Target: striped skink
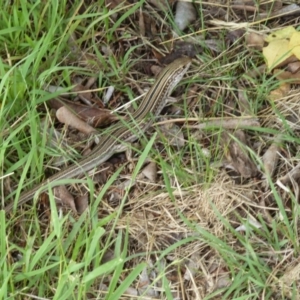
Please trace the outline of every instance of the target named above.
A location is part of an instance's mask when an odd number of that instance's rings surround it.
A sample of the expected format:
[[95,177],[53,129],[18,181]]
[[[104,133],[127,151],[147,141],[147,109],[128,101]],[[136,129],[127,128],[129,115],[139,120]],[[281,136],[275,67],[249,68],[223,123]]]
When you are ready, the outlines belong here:
[[[132,142],[138,138],[140,132],[144,132],[153,124],[153,117],[146,118],[149,113],[155,116],[159,115],[166,103],[168,97],[176,85],[179,83],[191,64],[191,59],[187,57],[183,57],[176,60],[162,70],[154,84],[147,93],[137,110],[130,116],[112,126],[112,131],[100,138],[100,142],[92,151],[88,156],[83,158],[75,164],[65,168],[26,192],[21,193],[18,201],[9,203],[4,209],[7,212],[31,200],[37,192],[41,193],[47,190],[49,182],[54,188],[56,181],[68,178],[73,178],[81,175],[109,159],[114,153],[126,151],[126,147],[124,143],[128,143]],[[129,127],[134,126],[135,130]]]

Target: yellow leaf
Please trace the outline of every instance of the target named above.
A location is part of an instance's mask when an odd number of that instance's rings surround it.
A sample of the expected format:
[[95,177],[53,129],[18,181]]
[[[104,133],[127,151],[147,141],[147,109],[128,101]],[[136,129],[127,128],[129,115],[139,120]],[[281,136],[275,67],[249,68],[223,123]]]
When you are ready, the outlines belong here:
[[279,30],[275,31],[268,35],[265,39],[266,42],[271,42],[275,40],[288,39],[290,39],[293,34],[297,32],[294,27],[290,26],[289,26]]
[[289,44],[289,48],[291,49],[293,54],[299,59],[300,59],[300,32],[296,32],[291,36]]
[[287,39],[283,39],[279,40],[275,40],[271,42],[270,42],[268,46],[263,48],[263,54],[266,60],[267,65],[269,70],[270,70],[277,66],[288,58],[293,54],[290,49],[289,46],[289,40]]

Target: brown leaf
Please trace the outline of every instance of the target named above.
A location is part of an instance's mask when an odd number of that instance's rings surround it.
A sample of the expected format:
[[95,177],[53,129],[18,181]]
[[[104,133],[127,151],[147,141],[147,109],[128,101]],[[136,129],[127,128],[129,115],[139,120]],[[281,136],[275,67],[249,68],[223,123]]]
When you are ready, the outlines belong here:
[[60,98],[52,99],[47,102],[50,107],[57,110],[64,105],[68,110],[72,112],[84,121],[96,128],[106,126],[117,120],[118,118],[112,114],[110,110],[95,107],[91,107],[70,101],[60,97]]
[[145,166],[141,172],[142,174],[152,182],[156,182],[157,174],[157,167],[156,163],[152,162],[150,162],[146,167]]
[[89,198],[88,194],[86,194],[75,198],[75,204],[78,214],[82,214],[88,207],[88,198]]
[[54,188],[54,194],[55,198],[57,198],[63,206],[66,206],[72,209],[73,212],[77,213],[77,208],[76,210],[74,199],[70,192],[67,189],[65,185],[61,185]]
[[289,63],[287,67],[287,71],[288,71],[292,73],[296,73],[300,71],[300,62],[298,61],[294,61],[296,62]]
[[286,71],[282,71],[278,69],[275,69],[274,72],[274,74],[278,80],[288,81],[288,83],[300,84],[300,72],[294,74],[290,72]]
[[237,30],[233,30],[227,33],[226,37],[226,41],[230,41],[228,42],[233,43],[235,42],[239,39],[245,34],[245,30],[243,29],[235,29]]
[[241,175],[242,177],[247,178],[255,177],[257,175],[258,171],[256,166],[250,158],[248,152],[247,147],[246,136],[242,130],[237,130],[231,137],[227,132],[223,132],[222,137],[222,143],[224,147],[224,151],[225,155],[231,167]]
[[262,34],[254,33],[256,32],[251,32],[246,35],[245,39],[247,47],[252,48],[259,50],[262,50],[265,42],[264,40],[264,36]]
[[95,128],[92,127],[80,119],[65,107],[61,107],[61,108],[57,110],[56,115],[57,119],[62,123],[67,124],[65,125],[71,126],[84,133],[88,135],[93,133],[96,132],[97,132]]

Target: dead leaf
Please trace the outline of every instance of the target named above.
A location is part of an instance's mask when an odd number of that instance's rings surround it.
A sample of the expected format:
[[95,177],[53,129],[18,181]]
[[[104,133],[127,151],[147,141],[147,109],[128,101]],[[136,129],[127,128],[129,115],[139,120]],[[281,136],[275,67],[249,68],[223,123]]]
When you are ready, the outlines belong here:
[[274,74],[278,80],[283,81],[288,81],[289,84],[295,83],[293,84],[299,84],[300,82],[300,73],[296,73],[294,74],[290,72],[286,71],[282,71],[278,69],[275,69],[274,72]]
[[80,104],[77,102],[71,101],[60,97],[60,98],[51,99],[47,102],[48,106],[52,108],[57,110],[62,107],[65,106],[68,110],[72,112],[94,128],[106,126],[118,120],[118,118],[112,114],[110,110]]
[[265,42],[264,37],[262,34],[259,34],[255,32],[249,32],[251,33],[247,33],[245,39],[247,47],[256,49],[257,50],[262,50]]
[[247,178],[255,177],[257,175],[258,171],[256,166],[251,159],[248,154],[246,137],[242,130],[236,130],[233,135],[229,135],[227,132],[223,132],[222,137],[222,143],[224,148],[224,152],[225,156],[229,163],[226,167],[231,167],[241,175],[242,177]]
[[226,37],[226,41],[231,42],[229,43],[234,43],[239,39],[245,34],[245,30],[243,29],[235,29],[237,30],[233,30],[227,33]]
[[156,182],[157,174],[157,167],[156,163],[152,162],[150,162],[146,167],[145,166],[141,172],[142,174],[152,182]]
[[61,185],[54,188],[54,194],[55,198],[59,200],[61,205],[69,207],[73,212],[77,213],[77,208],[76,210],[74,199],[70,192],[67,189],[65,185]]
[[78,214],[82,214],[88,207],[88,200],[89,196],[86,192],[86,194],[79,196],[81,197],[76,197],[75,200],[75,204]]
[[77,129],[78,130],[88,135],[93,133],[97,132],[95,128],[91,127],[91,126],[84,122],[75,115],[65,107],[61,107],[61,108],[57,110],[56,115],[57,119],[62,123]]
[[287,71],[291,72],[292,73],[298,73],[296,72],[300,71],[300,61],[297,61],[289,63],[287,67]]

